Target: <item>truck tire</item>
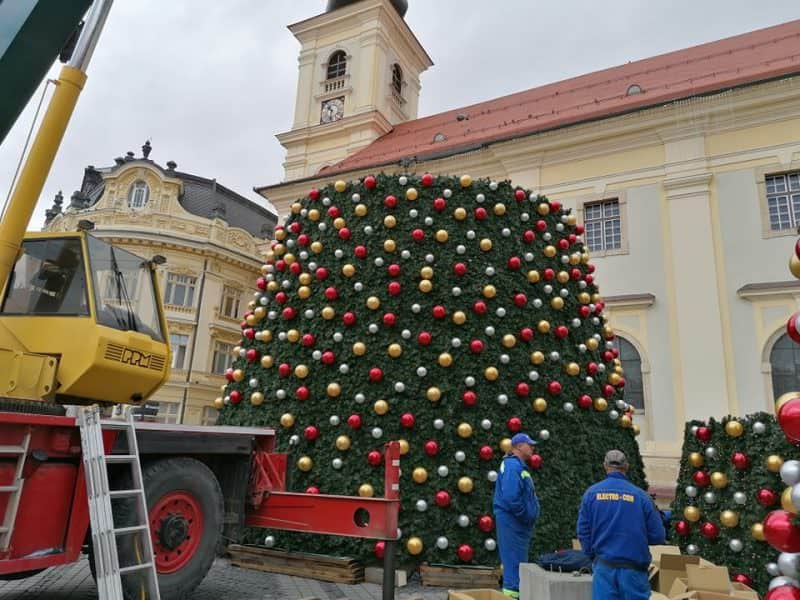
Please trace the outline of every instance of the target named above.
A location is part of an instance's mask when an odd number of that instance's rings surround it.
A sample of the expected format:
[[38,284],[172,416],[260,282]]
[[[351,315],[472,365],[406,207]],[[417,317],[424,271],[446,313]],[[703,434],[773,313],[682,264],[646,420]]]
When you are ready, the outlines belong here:
[[[223,522],[223,498],[220,486],[213,472],[203,463],[192,458],[176,457],[152,462],[143,468],[143,479],[160,590],[161,600],[184,600],[201,583],[213,563],[221,537]],[[141,562],[141,541],[139,534],[119,536],[118,545],[121,567]],[[136,523],[135,505],[130,501],[119,502],[114,512],[115,527],[125,527]],[[123,576],[123,587],[126,600],[138,600],[142,599],[142,579],[134,575]]]

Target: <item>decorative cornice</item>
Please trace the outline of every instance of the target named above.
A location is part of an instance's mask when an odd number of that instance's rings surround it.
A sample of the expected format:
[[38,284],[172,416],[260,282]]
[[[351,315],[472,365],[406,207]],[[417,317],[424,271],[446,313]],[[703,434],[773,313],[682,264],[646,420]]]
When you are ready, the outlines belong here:
[[750,301],[765,297],[788,296],[794,296],[800,294],[800,281],[782,281],[778,282],[771,282],[747,284],[737,290],[737,294],[740,298]]
[[604,296],[603,301],[609,309],[624,308],[648,308],[654,304],[656,299],[655,295],[651,293],[642,293],[638,294],[632,294],[612,296]]

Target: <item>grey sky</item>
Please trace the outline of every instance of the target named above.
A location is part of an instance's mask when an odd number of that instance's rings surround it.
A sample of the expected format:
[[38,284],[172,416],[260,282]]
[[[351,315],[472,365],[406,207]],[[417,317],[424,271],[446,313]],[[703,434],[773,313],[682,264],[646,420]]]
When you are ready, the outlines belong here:
[[[284,150],[273,137],[292,125],[299,45],[285,26],[324,11],[325,0],[172,0],[117,0],[89,69],[89,78],[46,184],[30,229],[38,229],[55,193],[61,188],[66,198],[79,186],[85,165],[107,166],[130,149],[139,157],[141,144],[150,137],[154,148],[151,158],[162,164],[175,159],[180,170],[211,178],[255,200],[252,187],[281,181]],[[588,72],[800,18],[798,0],[671,0],[667,1],[525,0],[410,0],[407,21],[436,64],[423,77],[420,117]],[[0,200],[4,201],[39,97],[39,91],[0,148]]]

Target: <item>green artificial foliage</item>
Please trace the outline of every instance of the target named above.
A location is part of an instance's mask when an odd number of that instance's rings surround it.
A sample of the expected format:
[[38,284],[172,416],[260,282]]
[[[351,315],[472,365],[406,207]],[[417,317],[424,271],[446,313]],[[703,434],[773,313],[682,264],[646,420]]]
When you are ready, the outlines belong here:
[[[620,448],[630,457],[632,482],[647,488],[642,463],[623,395],[611,330],[604,326],[601,302],[575,219],[557,204],[506,182],[468,181],[462,178],[381,175],[365,180],[326,186],[295,204],[276,240],[255,300],[262,314],[251,316],[227,390],[221,425],[271,425],[277,428],[277,449],[289,453],[289,488],[296,492],[315,486],[324,494],[357,495],[364,483],[382,495],[384,467],[369,465],[367,455],[391,440],[406,440],[409,450],[401,458],[400,560],[459,564],[457,549],[467,543],[474,551],[473,564],[498,564],[494,529],[481,531],[478,519],[492,513],[492,471],[498,469],[516,417],[522,430],[537,439],[542,464],[532,472],[542,508],[530,557],[571,546],[580,499],[586,488],[604,477],[602,462],[606,450]],[[272,532],[278,547],[372,558],[375,541]],[[422,539],[423,551],[411,557],[406,545],[412,536]],[[442,490],[451,496],[450,506],[438,507],[434,498]],[[296,466],[300,457],[310,457],[314,467],[305,473]],[[308,273],[308,298],[301,298],[300,273]],[[427,470],[427,480],[417,484],[411,475],[418,467]],[[351,439],[350,449],[338,450],[335,442],[342,435]],[[459,492],[459,479],[470,478],[473,491]],[[437,441],[439,453],[429,457],[424,444]],[[304,435],[308,426],[317,427],[318,437],[311,442]],[[381,415],[374,409],[379,399],[388,403],[388,413]],[[413,428],[400,425],[405,412],[414,416]],[[362,427],[354,429],[347,424],[350,416],[359,415]],[[470,425],[471,433],[463,438],[457,431],[460,424]],[[263,404],[253,406],[252,393],[264,394]],[[309,368],[305,378],[296,377],[298,364]],[[280,426],[283,415],[293,416],[293,426]],[[539,413],[532,406],[537,398],[547,402]],[[400,345],[400,356],[389,356],[392,343]],[[347,312],[355,314],[356,322],[348,326],[344,321]],[[431,335],[429,346],[419,342],[422,331]],[[367,347],[363,356],[353,352],[357,342]],[[370,297],[379,299],[380,308],[368,308]],[[391,282],[400,283],[400,293],[390,293]],[[458,516],[467,515],[468,526],[459,526]],[[437,548],[437,539],[447,538],[447,548]],[[479,451],[486,445],[491,455],[482,459]],[[485,304],[485,314],[475,309],[476,301]],[[427,502],[427,510],[417,510],[419,500]],[[297,399],[302,386],[309,398]],[[287,306],[296,312],[286,319]],[[561,391],[548,387],[558,381]],[[498,369],[494,381],[489,368]]]
[[[779,471],[772,471],[767,468],[767,457],[776,456],[788,460],[796,455],[796,449],[789,443],[774,416],[766,413],[757,413],[746,417],[726,417],[721,420],[693,421],[686,424],[680,470],[675,499],[672,504],[671,539],[686,553],[691,545],[696,547],[698,555],[718,565],[728,567],[731,577],[742,574],[751,578],[757,591],[765,594],[771,578],[765,568],[768,563],[776,561],[779,553],[766,542],[753,539],[752,526],[760,524],[771,511],[781,508],[780,496],[786,486],[782,483]],[[700,471],[725,474],[727,481],[725,487],[699,486],[692,478]],[[775,504],[764,508],[756,499],[760,489],[772,490],[778,498]],[[726,527],[721,523],[720,514],[728,509],[739,515],[738,526]],[[719,529],[719,535],[712,539],[703,536],[700,529],[704,523],[714,523]],[[729,435],[725,429],[727,422],[737,420],[743,427],[743,433],[737,437]],[[749,458],[748,468],[740,469],[735,467],[731,458],[739,451]],[[700,513],[699,521],[691,522],[685,516],[686,507],[696,507]],[[707,427],[711,434],[710,440],[704,443],[695,432],[701,427]],[[703,465],[696,467],[689,463],[692,452],[703,455]],[[691,525],[689,535],[678,535],[677,530],[681,522]],[[731,540],[740,540],[743,546],[741,551],[731,550]],[[734,499],[735,492],[743,492],[745,504],[738,504]],[[754,423],[761,423],[765,431],[760,434],[753,432]],[[715,502],[707,503],[705,493],[714,492]],[[686,493],[689,487],[697,489],[694,498]],[[709,449],[714,449],[713,458],[709,458]]]

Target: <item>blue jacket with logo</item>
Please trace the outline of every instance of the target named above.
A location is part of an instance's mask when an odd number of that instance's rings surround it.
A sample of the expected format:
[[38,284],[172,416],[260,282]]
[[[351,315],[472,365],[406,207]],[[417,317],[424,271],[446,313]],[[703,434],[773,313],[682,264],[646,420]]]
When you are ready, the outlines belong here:
[[539,502],[535,492],[533,480],[528,470],[521,459],[511,454],[503,459],[495,486],[493,506],[495,513],[499,511],[505,512],[516,518],[524,527],[531,528],[534,524],[539,514]]
[[651,498],[641,489],[631,483],[622,472],[610,472],[606,479],[590,487],[583,496],[578,519],[577,532],[582,548],[590,557],[612,563],[632,564],[646,569],[651,559],[648,546],[665,543],[665,530],[659,514]]

